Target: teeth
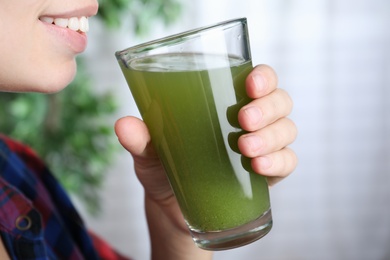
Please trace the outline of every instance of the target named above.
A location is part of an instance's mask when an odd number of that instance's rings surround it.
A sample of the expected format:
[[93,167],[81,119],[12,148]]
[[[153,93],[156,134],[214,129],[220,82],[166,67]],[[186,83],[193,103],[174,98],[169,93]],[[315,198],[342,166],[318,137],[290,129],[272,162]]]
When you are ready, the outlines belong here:
[[80,23],[79,24],[79,19],[75,17],[71,18],[68,21],[68,25],[67,25],[69,29],[76,31],[78,31],[80,27],[79,25]]
[[68,27],[68,23],[69,19],[61,18],[57,18],[55,19],[54,20],[54,24],[60,27],[64,28]]
[[81,17],[79,21],[80,29],[80,31],[84,32],[88,32],[89,30],[89,23],[87,18],[85,17]]
[[48,17],[43,17],[39,19],[42,21],[50,24],[52,24],[54,22],[54,18]]
[[78,18],[79,17],[65,18],[59,18],[45,17],[41,17],[40,20],[46,23],[53,24],[63,28],[68,28],[74,31],[88,32],[89,30],[89,23],[87,17],[82,16],[84,17]]

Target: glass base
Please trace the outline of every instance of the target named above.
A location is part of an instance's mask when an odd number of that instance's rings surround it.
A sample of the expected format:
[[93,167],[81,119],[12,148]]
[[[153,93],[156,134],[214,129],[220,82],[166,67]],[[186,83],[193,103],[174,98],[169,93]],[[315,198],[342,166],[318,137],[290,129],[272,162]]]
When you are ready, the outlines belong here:
[[271,230],[272,226],[272,218],[271,209],[269,209],[261,216],[255,220],[251,222],[241,226],[235,228],[222,231],[208,232],[199,232],[199,231],[190,229],[194,241],[197,246],[202,249],[215,251],[222,250],[230,249],[246,245],[255,241],[261,238],[267,234]]

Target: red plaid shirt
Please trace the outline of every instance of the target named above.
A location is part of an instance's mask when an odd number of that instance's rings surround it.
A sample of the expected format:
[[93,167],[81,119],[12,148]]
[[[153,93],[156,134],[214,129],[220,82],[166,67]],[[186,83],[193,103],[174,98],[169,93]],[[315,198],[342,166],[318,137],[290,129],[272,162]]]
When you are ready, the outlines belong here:
[[95,235],[88,232],[81,219],[65,192],[44,164],[31,149],[0,134],[0,235],[11,259],[86,259],[90,260],[97,259],[126,259],[115,251],[106,243]]

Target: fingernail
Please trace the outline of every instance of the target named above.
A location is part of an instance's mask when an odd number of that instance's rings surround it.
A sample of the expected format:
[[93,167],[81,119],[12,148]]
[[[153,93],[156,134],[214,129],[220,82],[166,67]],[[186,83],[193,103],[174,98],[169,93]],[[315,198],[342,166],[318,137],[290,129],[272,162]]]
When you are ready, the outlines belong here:
[[255,88],[256,93],[263,93],[266,86],[266,83],[263,76],[260,74],[255,74],[252,76],[255,84],[256,90]]
[[244,112],[252,125],[256,125],[261,121],[262,117],[262,112],[258,107],[254,106],[250,106],[250,107],[245,108]]
[[253,153],[255,153],[259,150],[260,150],[262,146],[262,142],[260,138],[258,136],[254,135],[249,135],[245,136],[245,138],[246,141],[248,146],[249,146],[249,150]]
[[261,157],[259,158],[260,164],[260,166],[262,170],[266,170],[270,168],[272,166],[272,162],[270,158],[265,156],[266,157]]

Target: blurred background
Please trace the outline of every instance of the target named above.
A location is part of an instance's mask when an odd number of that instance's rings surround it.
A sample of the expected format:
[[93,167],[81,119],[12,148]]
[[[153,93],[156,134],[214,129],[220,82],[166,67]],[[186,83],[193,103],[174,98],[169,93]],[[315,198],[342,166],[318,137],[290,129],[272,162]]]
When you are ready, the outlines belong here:
[[[104,23],[99,18],[90,19],[90,45],[83,57],[83,72],[90,81],[92,92],[111,96],[108,100],[95,99],[97,103],[107,103],[112,104],[103,112],[105,125],[112,126],[119,117],[139,114],[114,56],[114,52],[139,43],[167,35],[229,19],[241,17],[248,17],[253,64],[267,63],[278,72],[279,86],[289,92],[295,104],[291,117],[298,126],[299,135],[293,147],[299,158],[299,165],[292,175],[271,189],[271,195],[274,224],[272,231],[264,238],[250,245],[237,249],[216,253],[214,260],[253,259],[288,260],[390,260],[390,13],[390,0],[200,0],[194,1],[180,0],[180,9],[166,1],[160,0],[167,19],[151,19],[154,15],[152,11],[135,21],[131,18],[145,8],[154,9],[147,1],[139,1],[121,16],[108,12],[101,15],[107,18]],[[134,174],[131,157],[116,144],[101,143],[96,149],[98,154],[112,145],[114,150],[98,190],[100,210],[91,210],[75,196],[75,200],[90,227],[121,251],[137,260],[149,259],[149,242],[143,207],[143,191]],[[79,90],[72,89],[73,96],[77,96]],[[121,25],[108,27],[106,22]],[[96,154],[95,162],[102,161]],[[107,5],[110,1],[100,1]]]

